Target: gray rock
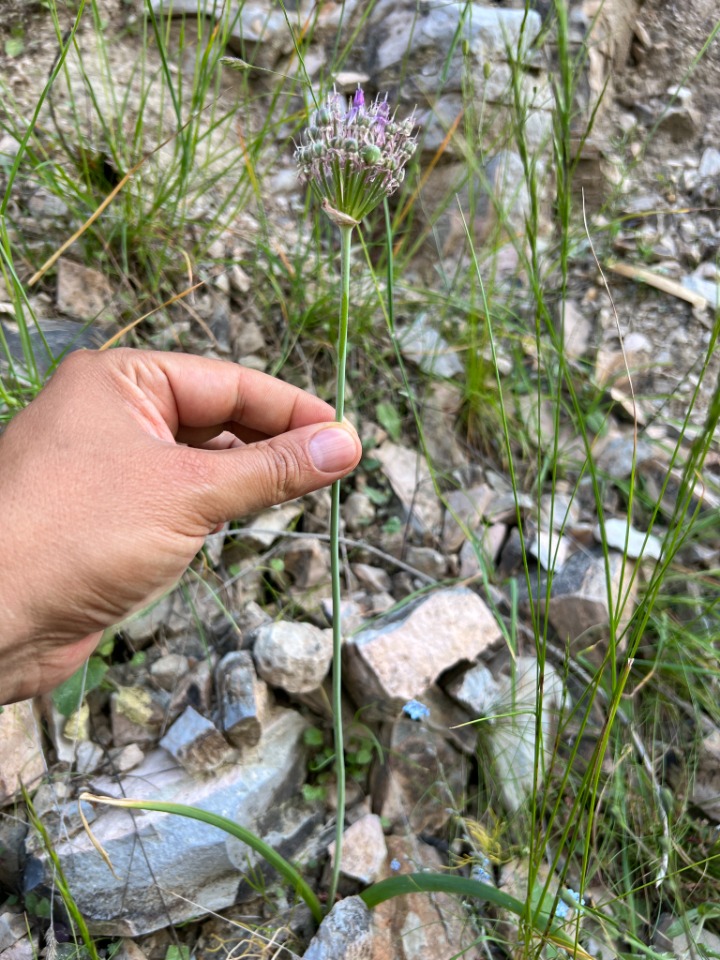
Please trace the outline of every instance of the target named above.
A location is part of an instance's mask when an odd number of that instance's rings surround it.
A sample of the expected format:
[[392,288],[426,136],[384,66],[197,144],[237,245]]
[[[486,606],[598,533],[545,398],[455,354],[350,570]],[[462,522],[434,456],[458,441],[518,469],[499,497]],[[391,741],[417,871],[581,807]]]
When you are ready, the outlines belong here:
[[214,769],[231,760],[234,755],[234,751],[211,721],[198,713],[193,707],[189,706],[170,728],[159,744],[179,763],[190,773],[203,773]]
[[362,586],[369,591],[373,593],[389,593],[392,586],[390,577],[386,570],[369,564],[361,563],[356,563],[351,565],[351,570]]
[[257,67],[273,67],[281,55],[292,51],[292,38],[282,12],[259,0],[248,0],[219,6],[215,0],[152,0],[151,4],[155,13],[170,13],[174,16],[186,15],[195,19],[200,12],[213,19],[227,16],[231,26],[230,41],[240,44],[238,51],[241,56],[247,56],[246,44],[257,45],[257,52],[251,59]]
[[184,676],[189,670],[189,661],[187,657],[181,654],[174,653],[170,653],[160,657],[150,667],[149,672],[161,688],[167,691],[171,691],[177,684],[180,678]]
[[253,746],[260,740],[263,720],[268,709],[268,694],[266,684],[257,677],[251,654],[247,651],[236,651],[228,654],[220,661],[216,669],[216,683],[221,729],[228,741],[236,747]]
[[12,802],[18,795],[21,784],[29,789],[35,786],[45,772],[45,760],[42,748],[41,731],[30,699],[5,706],[0,714],[0,744],[2,744],[2,762],[0,766],[0,807]]
[[[343,838],[342,856],[340,868],[343,875],[367,885],[381,879],[387,865],[387,850],[381,818],[375,814],[370,813],[361,817],[345,830]],[[334,841],[327,849],[333,863],[334,862],[336,845]]]
[[347,686],[355,701],[361,705],[375,701],[388,702],[398,707],[408,700],[420,696],[446,670],[463,660],[472,661],[482,653],[493,648],[502,638],[496,622],[486,605],[477,595],[468,589],[455,588],[434,591],[410,609],[404,608],[398,616],[349,638],[344,647]]
[[91,741],[81,741],[77,746],[75,761],[76,769],[77,773],[85,775],[91,774],[98,770],[102,764],[105,756],[103,748],[99,745]]
[[720,177],[720,150],[714,147],[709,147],[704,150],[700,160],[698,172],[701,179]]
[[359,897],[354,896],[345,898],[335,904],[309,945],[303,956],[305,960],[373,960],[373,937],[372,914]]
[[[507,661],[497,677],[497,698],[490,711],[499,714],[488,726],[488,739],[496,770],[496,777],[506,809],[515,812],[531,795],[535,780],[536,756],[535,741],[538,681],[536,657],[518,657],[514,664]],[[553,667],[546,662],[544,672],[541,725],[543,758],[538,766],[537,775],[538,788],[542,784],[544,771],[549,764],[554,742],[559,712],[563,704],[564,690],[562,680]]]
[[466,709],[472,718],[480,718],[487,717],[491,712],[499,694],[499,687],[490,669],[485,664],[477,664],[466,671],[451,681],[446,687],[447,693]]
[[527,547],[528,553],[536,558],[538,562],[544,570],[557,572],[561,570],[567,559],[571,548],[571,541],[555,532],[550,532],[546,530],[538,530],[529,541]]
[[57,307],[60,312],[77,320],[112,323],[114,319],[110,308],[114,297],[114,293],[109,281],[100,271],[90,268],[61,257],[57,263]]
[[600,544],[604,540],[610,548],[625,553],[629,558],[637,559],[641,557],[658,560],[662,553],[662,544],[658,537],[644,533],[628,525],[628,521],[620,518],[611,518],[605,521],[604,534],[599,524],[595,527],[593,532],[595,540]]
[[[608,599],[607,582],[604,557],[600,551],[586,550],[573,554],[553,580],[549,609],[549,620],[563,644],[568,641],[574,646],[584,639],[590,646],[598,642],[597,627],[605,636],[609,627],[611,605],[614,612],[620,600],[619,632],[628,621],[634,609],[638,578],[633,578],[634,562],[612,551],[609,555],[610,577],[612,596]],[[542,586],[538,603],[541,614],[545,608],[545,590]]]
[[386,441],[375,451],[375,455],[380,462],[383,472],[389,481],[393,491],[410,517],[414,527],[420,532],[433,532],[439,527],[441,519],[441,509],[440,502],[435,492],[432,478],[428,466],[420,452]]
[[430,547],[421,547],[413,545],[408,545],[405,558],[408,564],[417,570],[437,580],[441,579],[445,576],[447,569],[447,562],[445,556],[438,551]]
[[10,814],[0,812],[0,886],[9,891],[20,891],[22,884],[22,877],[25,859],[25,850],[24,843],[28,830],[28,825],[24,818],[23,811],[19,808]]
[[295,623],[288,621],[277,621],[260,627],[256,632],[253,653],[259,675],[271,685],[280,687],[291,693],[307,693],[320,686],[328,671],[332,656],[332,634],[309,623]]
[[451,349],[447,342],[435,328],[431,326],[426,314],[420,313],[411,325],[399,332],[398,338],[403,355],[420,367],[425,374],[448,378],[461,374],[464,368],[456,352]]
[[[68,838],[64,832],[52,838],[73,897],[95,936],[138,936],[196,916],[204,910],[221,910],[243,899],[252,899],[256,892],[238,888],[244,873],[258,869],[259,859],[246,845],[215,828],[194,820],[154,812],[134,813],[98,806],[92,832],[108,853],[117,875],[112,875],[83,830]],[[97,793],[187,803],[228,817],[282,849],[283,855],[291,857],[307,836],[310,813],[299,807],[297,797],[307,769],[303,742],[304,720],[294,711],[278,710],[256,748],[245,753],[243,763],[226,766],[209,777],[198,779],[171,761],[164,749],[151,752],[140,767],[122,779],[100,778],[91,787]],[[26,871],[26,887],[42,894],[52,884],[52,869],[44,851],[37,849],[31,854]],[[280,804],[291,796],[296,813],[280,816]]]
[[455,552],[461,547],[466,538],[467,534],[475,531],[487,513],[497,495],[493,489],[487,484],[480,484],[464,489],[452,490],[447,496],[447,508],[444,519],[442,538],[443,548],[448,552]]
[[289,543],[283,554],[283,558],[286,572],[292,577],[294,585],[297,589],[309,589],[324,583],[329,583],[330,577],[330,553],[327,545],[312,537],[295,540]]
[[125,773],[133,769],[143,762],[145,755],[143,751],[137,744],[133,743],[110,751],[111,767],[114,773]]
[[353,534],[363,533],[367,526],[372,523],[375,518],[375,507],[369,497],[363,491],[352,491],[343,504],[342,513],[347,530]]
[[111,695],[110,712],[113,741],[116,746],[124,746],[128,744],[149,744],[155,741],[165,717],[165,711],[151,691],[139,686],[121,687]]
[[467,786],[468,767],[461,754],[448,741],[444,732],[436,732],[425,725],[404,717],[389,725],[383,732],[383,741],[387,747],[384,766],[373,768],[371,787],[374,807],[380,816],[400,831],[409,829],[415,833],[441,834],[451,817],[460,797],[464,796]]
[[[101,345],[106,338],[96,329],[71,320],[38,318],[37,325],[30,324],[27,332],[32,346],[33,355],[39,373],[44,376],[57,359],[73,351],[86,348],[93,349]],[[9,352],[15,365],[22,369],[25,365],[25,358],[22,341],[17,324],[4,319],[0,321],[0,326],[8,344]]]
[[0,952],[5,951],[23,937],[27,932],[27,922],[24,915],[19,913],[14,913],[6,910],[0,913]]
[[269,509],[257,515],[245,529],[243,538],[253,549],[262,550],[269,548],[281,535],[302,514],[302,508],[297,502],[293,501]]
[[16,942],[5,950],[0,955],[3,960],[36,960],[37,954],[37,950],[36,946],[28,937],[24,937]]

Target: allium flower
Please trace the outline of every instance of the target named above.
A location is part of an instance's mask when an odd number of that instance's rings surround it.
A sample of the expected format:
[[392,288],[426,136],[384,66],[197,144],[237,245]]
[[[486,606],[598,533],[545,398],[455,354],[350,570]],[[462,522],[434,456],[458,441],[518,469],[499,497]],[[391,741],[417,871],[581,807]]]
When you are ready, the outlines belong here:
[[344,96],[333,90],[322,105],[312,113],[301,144],[295,151],[299,179],[304,183],[309,183],[322,201],[323,209],[339,226],[355,226],[386,196],[390,196],[398,188],[404,177],[404,167],[415,151],[416,141],[413,137],[414,117],[399,122],[391,111],[386,99],[378,99],[366,107],[363,90],[358,87],[350,107]]

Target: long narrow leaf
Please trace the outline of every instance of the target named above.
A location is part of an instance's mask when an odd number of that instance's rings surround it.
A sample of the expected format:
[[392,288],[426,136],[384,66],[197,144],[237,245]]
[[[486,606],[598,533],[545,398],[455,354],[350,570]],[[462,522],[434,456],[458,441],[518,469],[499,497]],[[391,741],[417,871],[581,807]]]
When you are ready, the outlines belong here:
[[[457,875],[440,873],[413,873],[389,878],[373,885],[359,895],[367,907],[371,909],[388,900],[401,895],[426,892],[441,892],[459,896],[468,896],[480,901],[492,903],[496,906],[508,910],[522,918],[525,913],[525,905],[521,901],[491,885]],[[593,958],[573,940],[556,928],[550,925],[548,917],[538,916],[535,928],[538,936],[550,943],[569,952],[575,957],[591,960]]]
[[257,853],[285,879],[305,902],[318,924],[322,920],[323,912],[318,898],[297,870],[268,844],[255,834],[226,817],[192,806],[168,802],[107,798],[83,792],[79,800],[129,809],[138,809],[178,815],[203,822],[222,830],[246,844]]

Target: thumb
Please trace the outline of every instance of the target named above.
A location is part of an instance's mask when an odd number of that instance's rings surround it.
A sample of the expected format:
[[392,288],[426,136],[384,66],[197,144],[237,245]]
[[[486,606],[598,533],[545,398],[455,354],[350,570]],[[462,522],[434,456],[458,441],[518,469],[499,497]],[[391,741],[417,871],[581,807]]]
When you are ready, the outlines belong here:
[[360,460],[362,449],[358,435],[352,426],[344,422],[315,424],[299,428],[243,447],[224,450],[187,450],[187,454],[198,460],[198,474],[202,479],[202,484],[196,484],[193,498],[199,512],[213,524],[256,512],[269,506],[298,497],[330,484],[350,472]]

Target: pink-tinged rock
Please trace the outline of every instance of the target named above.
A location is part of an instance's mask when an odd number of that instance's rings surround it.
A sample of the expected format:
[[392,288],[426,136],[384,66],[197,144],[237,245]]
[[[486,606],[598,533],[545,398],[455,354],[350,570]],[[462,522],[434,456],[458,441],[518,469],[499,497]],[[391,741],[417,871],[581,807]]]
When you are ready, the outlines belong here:
[[439,529],[442,518],[441,504],[435,492],[431,473],[425,460],[419,451],[391,443],[387,441],[374,451],[375,456],[380,462],[382,470],[406,512],[410,516],[413,526],[421,532],[433,532]]
[[[364,884],[370,884],[382,878],[387,862],[387,849],[381,819],[375,814],[370,813],[363,816],[349,827],[344,834],[340,869],[342,874]],[[329,844],[328,851],[334,863],[336,843]]]
[[422,600],[400,619],[393,619],[377,627],[363,631],[348,639],[344,648],[348,689],[357,703],[363,705],[375,701],[396,701],[396,706],[421,695],[445,671],[461,661],[471,662],[501,641],[501,632],[488,607],[475,593],[466,588],[439,589]]
[[33,709],[32,701],[27,700],[5,706],[0,714],[0,739],[2,759],[0,766],[0,806],[10,802],[15,798],[22,784],[29,788],[36,784],[45,771],[45,763],[42,750],[40,730]]
[[[477,940],[477,935],[468,921],[466,910],[458,899],[445,893],[416,893],[389,899],[372,910],[373,949],[370,960],[449,960],[461,957],[465,960],[484,960],[485,956]],[[443,873],[447,871],[448,861],[433,847],[411,836],[390,836],[385,839],[394,869],[391,875],[422,872]]]
[[409,828],[416,834],[440,835],[453,815],[459,798],[465,795],[469,770],[468,762],[446,739],[445,732],[435,732],[422,723],[402,717],[383,732],[383,741],[386,746],[384,765],[373,771],[371,786],[374,808],[394,829],[403,830]]

